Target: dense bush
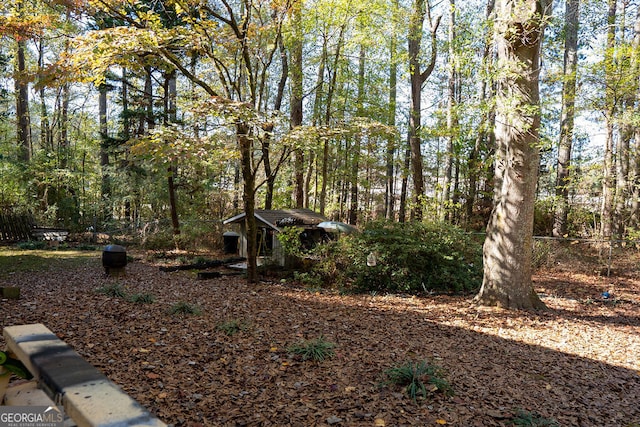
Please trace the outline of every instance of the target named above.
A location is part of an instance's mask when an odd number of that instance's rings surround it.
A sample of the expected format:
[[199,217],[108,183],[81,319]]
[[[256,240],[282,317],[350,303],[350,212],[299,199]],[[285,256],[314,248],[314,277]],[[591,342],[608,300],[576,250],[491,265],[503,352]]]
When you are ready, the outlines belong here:
[[375,222],[368,225],[363,232],[342,237],[336,242],[320,248],[320,258],[314,269],[314,273],[323,277],[324,281],[334,279],[345,288],[359,292],[406,292],[413,293],[436,292],[463,292],[476,290],[482,282],[482,257],[481,244],[473,240],[471,236],[457,227],[444,223],[413,223]]

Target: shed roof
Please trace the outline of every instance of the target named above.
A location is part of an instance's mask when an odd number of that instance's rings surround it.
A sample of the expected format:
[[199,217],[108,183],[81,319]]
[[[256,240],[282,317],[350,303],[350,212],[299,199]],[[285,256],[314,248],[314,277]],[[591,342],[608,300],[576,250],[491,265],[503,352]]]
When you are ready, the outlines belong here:
[[[295,225],[305,227],[312,227],[328,219],[324,216],[310,209],[289,209],[273,210],[255,209],[255,215],[256,219],[265,225],[279,231],[281,227]],[[242,213],[224,221],[224,224],[236,223],[244,220],[246,213]]]

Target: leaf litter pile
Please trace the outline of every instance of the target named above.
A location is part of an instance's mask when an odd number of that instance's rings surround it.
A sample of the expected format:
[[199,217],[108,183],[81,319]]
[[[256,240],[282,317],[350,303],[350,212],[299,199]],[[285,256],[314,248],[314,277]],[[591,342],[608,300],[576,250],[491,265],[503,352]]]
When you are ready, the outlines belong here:
[[[577,265],[544,267],[534,277],[536,288],[550,309],[539,313],[476,307],[469,296],[342,295],[331,292],[319,292],[275,280],[249,285],[239,275],[199,281],[193,271],[164,272],[143,257],[127,266],[125,277],[105,277],[98,254],[83,266],[39,273],[13,273],[0,278],[0,286],[20,286],[22,298],[0,300],[0,327],[41,322],[164,422],[178,426],[500,426],[505,425],[640,426],[640,274],[637,259],[609,277],[593,271],[579,273]],[[426,364],[438,368],[452,393],[441,393],[425,379],[424,393],[409,398],[404,387],[390,383],[384,372],[404,366]],[[321,361],[301,356],[290,350],[309,342],[323,343],[330,350]],[[549,424],[515,424],[519,413]]]

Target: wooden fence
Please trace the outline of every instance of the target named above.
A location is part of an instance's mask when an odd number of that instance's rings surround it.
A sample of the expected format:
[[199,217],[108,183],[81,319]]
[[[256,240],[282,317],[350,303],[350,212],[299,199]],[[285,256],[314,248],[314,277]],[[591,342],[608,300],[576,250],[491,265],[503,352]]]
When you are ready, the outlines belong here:
[[35,224],[34,218],[27,214],[21,215],[0,213],[0,241],[13,242],[32,239],[32,234]]

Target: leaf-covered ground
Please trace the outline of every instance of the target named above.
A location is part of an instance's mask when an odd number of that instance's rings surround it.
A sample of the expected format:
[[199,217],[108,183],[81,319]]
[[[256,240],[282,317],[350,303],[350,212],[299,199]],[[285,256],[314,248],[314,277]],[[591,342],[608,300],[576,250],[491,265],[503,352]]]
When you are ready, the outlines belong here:
[[[569,263],[545,268],[535,276],[536,286],[550,310],[543,312],[515,312],[474,306],[470,297],[434,296],[427,297],[352,295],[314,292],[276,280],[248,286],[240,276],[198,281],[194,272],[163,272],[141,255],[127,267],[126,277],[105,277],[98,254],[83,265],[37,273],[17,272],[1,276],[0,286],[21,286],[20,300],[0,300],[0,326],[42,322],[166,423],[178,426],[436,426],[504,426],[518,409],[558,421],[561,426],[640,426],[640,273],[635,259],[621,267],[616,266],[611,277],[602,276],[602,272]],[[420,359],[441,366],[455,393],[452,397],[438,394],[414,402],[398,388],[385,384],[384,370]],[[287,352],[287,348],[301,340],[321,337],[336,344],[334,357],[323,362],[303,361]],[[150,304],[138,304],[100,293],[95,289],[119,283],[129,294],[153,294],[156,300]],[[171,315],[168,310],[178,301],[200,306],[201,315]],[[243,322],[243,330],[229,336],[217,326],[230,321]]]

